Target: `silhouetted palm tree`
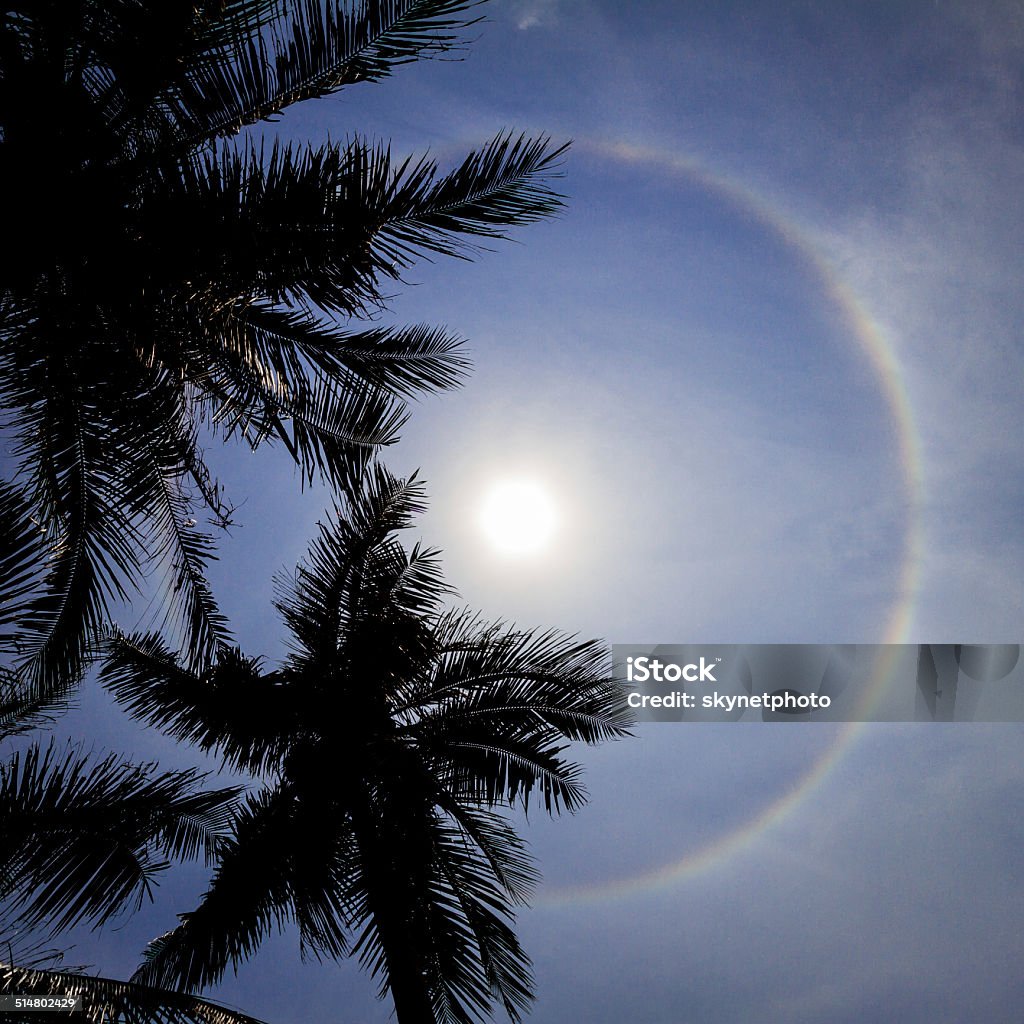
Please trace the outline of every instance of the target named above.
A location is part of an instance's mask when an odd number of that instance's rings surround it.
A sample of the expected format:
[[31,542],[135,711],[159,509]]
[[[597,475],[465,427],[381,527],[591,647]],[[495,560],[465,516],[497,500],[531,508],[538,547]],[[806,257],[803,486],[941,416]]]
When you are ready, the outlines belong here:
[[320,146],[229,144],[222,140],[296,102],[387,76],[395,65],[452,50],[474,4],[468,0],[213,0],[162,4],[139,0],[13,0],[0,18],[0,191],[5,197],[4,242],[0,256],[0,400],[21,489],[22,525],[40,534],[48,555],[38,590],[16,623],[20,670],[40,693],[81,671],[90,638],[108,616],[111,602],[133,592],[156,567],[169,576],[179,637],[196,665],[228,637],[204,576],[212,542],[196,518],[225,526],[232,510],[203,460],[202,433],[285,444],[306,477],[344,483],[378,447],[393,441],[404,418],[402,398],[420,390],[452,387],[465,369],[458,339],[442,328],[412,327],[353,329],[346,320],[381,308],[384,288],[424,253],[471,254],[473,239],[501,237],[506,228],[548,216],[560,203],[546,183],[558,153],[546,140],[501,135],[445,175],[429,159],[393,161],[387,149],[359,139]]
[[441,607],[450,592],[441,579],[435,552],[415,546],[408,554],[395,536],[422,507],[422,487],[377,468],[347,509],[322,529],[296,574],[279,580],[277,606],[290,632],[290,653],[277,670],[266,673],[258,660],[226,649],[206,672],[192,672],[154,635],[116,636],[101,675],[112,693],[133,715],[268,781],[265,790],[249,798],[200,906],[151,946],[137,980],[194,991],[211,984],[254,952],[268,932],[290,920],[297,922],[304,952],[318,956],[356,955],[390,993],[401,1021],[467,1021],[485,1015],[497,999],[515,1020],[531,998],[531,967],[512,930],[512,908],[527,899],[536,875],[523,844],[497,807],[525,806],[538,794],[548,813],[577,808],[585,798],[577,767],[561,755],[569,741],[593,742],[624,735],[630,720],[621,691],[607,679],[603,645],[549,632],[523,630]]
[[[257,1024],[251,1018],[189,995],[87,974],[83,969],[59,969],[61,955],[41,948],[39,935],[57,936],[83,921],[98,925],[138,907],[169,859],[216,858],[218,846],[227,836],[240,789],[202,790],[203,776],[195,771],[159,773],[154,765],[135,765],[117,756],[89,757],[72,748],[61,750],[52,744],[21,749],[0,766],[0,994],[27,996],[81,996],[83,1013],[94,1023],[160,1021],[170,1024]],[[59,713],[59,701],[42,702],[26,693],[23,681],[12,672],[0,672],[0,741],[38,727],[42,718]],[[6,1009],[3,1020],[37,1022],[40,1014]]]

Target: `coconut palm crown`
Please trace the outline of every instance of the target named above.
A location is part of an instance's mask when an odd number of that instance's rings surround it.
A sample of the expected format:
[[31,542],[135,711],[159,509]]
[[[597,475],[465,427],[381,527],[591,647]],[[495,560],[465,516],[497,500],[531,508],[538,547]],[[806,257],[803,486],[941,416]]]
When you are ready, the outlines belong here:
[[524,845],[498,808],[541,804],[548,813],[577,809],[585,799],[578,766],[562,756],[570,741],[592,743],[625,735],[631,720],[622,691],[607,677],[606,648],[555,632],[525,630],[443,607],[451,593],[440,576],[436,552],[416,546],[407,552],[395,536],[423,506],[423,486],[376,467],[346,509],[324,525],[295,574],[278,578],[277,607],[289,631],[289,652],[278,668],[266,672],[259,661],[226,649],[205,672],[193,672],[154,635],[115,636],[101,676],[114,697],[133,715],[266,781],[249,799],[200,905],[150,947],[135,980],[155,985],[201,990],[254,953],[268,932],[294,921],[305,953],[318,957],[357,956],[391,995],[400,1021],[464,1022],[485,1017],[496,1001],[516,1020],[532,997],[530,964],[513,931],[513,908],[528,899],[536,875]]
[[233,510],[203,457],[205,437],[283,444],[308,479],[343,484],[379,447],[395,441],[408,395],[455,386],[466,368],[459,339],[444,328],[354,323],[382,308],[386,291],[418,257],[438,253],[466,257],[483,241],[550,214],[561,204],[548,182],[560,151],[544,139],[502,134],[443,174],[429,158],[394,160],[387,148],[353,135],[345,144],[233,143],[229,138],[296,103],[387,76],[398,64],[450,52],[476,15],[468,0],[197,0],[185,4],[136,0],[14,0],[0,17],[0,189],[6,199],[0,269],[0,434],[13,461],[16,487],[3,497],[17,505],[23,546],[0,555],[11,561],[41,543],[47,555],[13,591],[0,580],[0,621],[13,622],[16,664],[39,694],[78,675],[113,602],[135,593],[145,577],[167,578],[171,629],[195,665],[229,637],[204,575],[213,544],[206,525],[228,526]]

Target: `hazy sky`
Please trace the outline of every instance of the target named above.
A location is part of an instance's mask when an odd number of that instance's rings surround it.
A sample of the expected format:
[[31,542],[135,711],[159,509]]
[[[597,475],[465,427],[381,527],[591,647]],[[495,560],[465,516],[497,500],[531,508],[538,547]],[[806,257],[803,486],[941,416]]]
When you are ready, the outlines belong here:
[[[494,0],[464,61],[411,64],[388,81],[294,109],[276,129],[319,142],[357,131],[391,141],[396,153],[431,151],[445,167],[504,127],[574,140],[564,166],[565,214],[472,263],[420,264],[385,320],[442,322],[468,339],[476,370],[461,393],[421,402],[388,464],[401,473],[421,466],[433,500],[419,535],[445,550],[447,574],[466,602],[488,615],[631,643],[1022,640],[1022,351],[1024,236],[1024,14],[1017,3],[616,3],[584,0]],[[520,932],[539,975],[534,1022],[1019,1022],[1024,951],[1024,732],[1020,726],[824,726],[646,724],[629,740],[586,755],[592,803],[572,819],[526,826],[546,878],[534,908],[520,915]],[[244,524],[222,550],[217,590],[249,648],[275,655],[282,633],[269,605],[271,573],[302,555],[324,500],[316,493],[299,500],[293,470],[278,457],[215,454]],[[299,967],[295,936],[284,935],[214,994],[271,1022],[380,1022],[390,1014],[356,964]],[[488,550],[476,514],[488,483],[514,474],[542,480],[561,511],[556,550],[514,563]],[[75,954],[114,973],[130,971],[145,940],[168,927],[203,886],[199,870],[168,877],[155,907]],[[87,693],[85,711],[96,746],[132,742],[140,753],[168,749],[149,735],[128,740]]]

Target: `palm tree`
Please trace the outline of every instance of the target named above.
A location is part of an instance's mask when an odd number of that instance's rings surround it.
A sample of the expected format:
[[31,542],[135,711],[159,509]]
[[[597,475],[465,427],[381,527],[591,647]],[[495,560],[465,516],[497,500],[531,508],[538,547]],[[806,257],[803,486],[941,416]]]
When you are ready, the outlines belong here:
[[568,741],[594,742],[625,735],[630,719],[621,691],[606,677],[605,650],[601,644],[484,621],[471,613],[442,609],[451,592],[441,579],[436,552],[416,546],[408,553],[395,536],[423,506],[423,488],[414,478],[402,482],[376,466],[363,487],[320,533],[294,575],[278,579],[277,606],[290,634],[290,651],[278,669],[265,671],[260,661],[226,649],[206,671],[193,672],[155,635],[116,635],[100,674],[112,694],[132,715],[223,758],[227,766],[265,779],[265,788],[249,798],[200,905],[150,947],[135,980],[193,991],[217,982],[226,970],[253,954],[267,934],[290,920],[297,923],[303,952],[318,957],[357,956],[391,995],[400,1021],[463,1022],[483,1017],[497,1000],[515,1020],[531,999],[531,966],[512,929],[514,907],[528,899],[536,874],[522,842],[498,808],[527,805],[539,796],[547,813],[576,809],[585,799],[578,766],[562,757]]
[[[40,948],[39,935],[59,935],[83,921],[97,926],[138,907],[167,865],[167,858],[213,860],[227,836],[240,789],[203,790],[203,775],[194,771],[159,773],[154,765],[135,765],[117,756],[89,757],[72,748],[61,750],[52,744],[30,746],[11,755],[0,770],[0,995],[80,997],[82,1010],[93,1024],[115,1021],[178,1024],[259,1024],[250,1017],[190,995],[86,974],[84,969],[59,968],[62,954]],[[24,681],[11,671],[0,672],[0,741],[29,731],[61,710],[59,700],[40,701],[25,692]],[[39,1013],[4,1008],[4,1021],[36,1021]],[[25,936],[37,937],[28,946]]]
[[17,666],[38,694],[78,675],[113,602],[134,594],[153,573],[169,582],[172,630],[195,668],[229,637],[204,576],[213,541],[198,520],[225,528],[233,510],[203,458],[205,437],[284,444],[307,479],[345,485],[376,450],[396,439],[408,395],[457,385],[466,367],[458,338],[443,328],[359,326],[352,321],[383,308],[386,288],[423,254],[470,256],[479,240],[502,237],[507,228],[549,216],[561,203],[548,182],[560,152],[545,139],[501,134],[446,174],[428,159],[393,160],[388,149],[360,138],[316,147],[224,141],[292,104],[387,76],[397,64],[450,52],[472,17],[473,0],[215,0],[160,4],[137,0],[14,0],[0,17],[0,189],[7,199],[0,271],[0,404],[8,415],[5,434],[16,468],[23,540],[47,551],[15,626]]

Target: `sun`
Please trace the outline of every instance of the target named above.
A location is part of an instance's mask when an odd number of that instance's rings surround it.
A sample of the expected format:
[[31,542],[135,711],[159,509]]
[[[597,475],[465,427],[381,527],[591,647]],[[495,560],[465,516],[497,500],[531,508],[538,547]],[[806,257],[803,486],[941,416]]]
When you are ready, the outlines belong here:
[[526,556],[540,552],[549,544],[557,525],[557,514],[554,502],[542,486],[530,480],[507,480],[492,486],[485,496],[480,508],[480,526],[490,545],[501,554],[509,556]]

